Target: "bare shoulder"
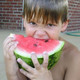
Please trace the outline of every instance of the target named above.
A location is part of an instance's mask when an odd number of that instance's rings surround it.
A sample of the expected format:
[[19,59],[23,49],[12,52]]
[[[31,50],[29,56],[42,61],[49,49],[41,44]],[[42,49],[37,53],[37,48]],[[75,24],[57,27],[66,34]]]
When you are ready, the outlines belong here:
[[[63,39],[59,39],[62,40],[66,41],[65,42],[65,44],[63,48],[62,54],[58,62],[54,67],[54,68],[51,69],[51,70],[54,80],[80,80],[80,51],[76,48],[78,47],[76,47],[72,44],[68,42]],[[57,76],[58,74],[58,78]]]
[[80,74],[79,76],[80,72],[80,52],[77,47],[70,43],[66,41],[65,40],[65,44],[63,50],[63,55],[62,53],[64,62],[66,69],[66,71],[65,80],[80,80]]
[[[79,62],[80,64],[80,52],[77,47],[72,44],[69,42],[61,38],[59,39],[65,41],[65,44],[63,50],[63,54],[62,54],[64,62],[65,65],[69,67],[69,63],[71,66],[72,63]],[[65,63],[66,63],[67,64],[65,64]]]

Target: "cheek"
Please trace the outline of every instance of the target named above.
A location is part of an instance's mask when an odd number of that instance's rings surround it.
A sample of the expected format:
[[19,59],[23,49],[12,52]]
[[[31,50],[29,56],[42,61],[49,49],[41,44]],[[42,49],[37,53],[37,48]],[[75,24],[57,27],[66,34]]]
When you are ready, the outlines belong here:
[[49,35],[51,39],[58,39],[61,31],[59,30],[61,29],[54,29],[50,31],[49,30]]
[[28,37],[29,36],[33,36],[34,32],[35,32],[33,28],[27,27],[26,26],[25,31]]

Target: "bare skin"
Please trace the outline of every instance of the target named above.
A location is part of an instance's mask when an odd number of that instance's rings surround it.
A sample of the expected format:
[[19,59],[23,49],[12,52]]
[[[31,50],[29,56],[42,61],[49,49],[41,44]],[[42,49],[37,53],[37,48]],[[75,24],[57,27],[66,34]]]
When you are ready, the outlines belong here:
[[71,44],[67,42],[66,43],[63,49],[63,52],[59,61],[55,66],[55,67],[51,69],[52,74],[53,78],[53,80],[80,80],[80,75],[79,77],[80,71],[79,72],[80,68],[80,52],[76,47]]
[[[34,52],[33,54],[32,52],[31,57],[33,62],[35,66],[35,68],[33,68],[26,64],[20,59],[19,58],[16,63],[16,60],[16,59],[13,53],[13,52],[16,47],[18,43],[13,38],[9,37],[4,41],[3,48],[5,60],[6,71],[7,75],[7,79],[10,80],[29,80],[25,78],[27,77],[31,80],[80,80],[80,53],[76,47],[75,47],[71,44],[66,41],[65,41],[66,43],[63,49],[63,51],[60,59],[56,65],[50,70],[47,69],[48,61],[48,56],[46,51],[44,55],[43,53],[44,61],[42,65],[41,65],[38,63],[37,58]],[[44,26],[46,25],[44,25],[40,23],[35,22],[35,25],[33,22],[27,23],[25,19],[24,20],[24,26],[26,30],[26,34],[29,36],[31,36],[35,38],[42,39],[55,39],[64,40],[60,38],[59,37],[60,32],[65,30],[67,28],[68,22],[64,22],[63,25],[60,20],[60,23],[58,25],[52,24],[48,24],[47,23],[45,28]],[[17,63],[18,62],[28,71],[20,70],[19,69]],[[14,66],[15,64],[15,68]]]
[[[5,65],[7,78],[9,80],[23,80],[21,79],[25,80],[27,78],[24,76],[22,76],[24,75],[20,73],[16,60],[16,59],[13,52],[16,47],[18,43],[17,41],[14,41],[15,39],[11,37],[7,37],[4,42],[3,45],[4,57],[5,61]],[[14,65],[15,65],[15,66],[14,67]]]

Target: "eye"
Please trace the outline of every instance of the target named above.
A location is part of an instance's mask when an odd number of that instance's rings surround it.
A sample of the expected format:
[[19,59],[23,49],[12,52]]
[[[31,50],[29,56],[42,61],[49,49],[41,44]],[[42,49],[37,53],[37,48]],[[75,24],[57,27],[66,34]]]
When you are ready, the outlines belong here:
[[48,26],[52,27],[54,25],[52,24],[48,24]]
[[48,27],[55,27],[57,25],[52,24],[48,24]]
[[36,25],[36,23],[34,22],[28,22],[32,25]]

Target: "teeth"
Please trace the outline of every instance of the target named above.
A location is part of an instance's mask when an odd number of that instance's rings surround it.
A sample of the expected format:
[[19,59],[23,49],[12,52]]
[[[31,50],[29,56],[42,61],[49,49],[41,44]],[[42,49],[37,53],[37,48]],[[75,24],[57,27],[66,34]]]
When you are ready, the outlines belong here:
[[40,39],[45,39],[45,40],[50,38],[46,36],[44,37],[33,36],[35,37],[33,38]]
[[37,39],[42,39],[46,40],[50,38],[43,38],[33,37]]

